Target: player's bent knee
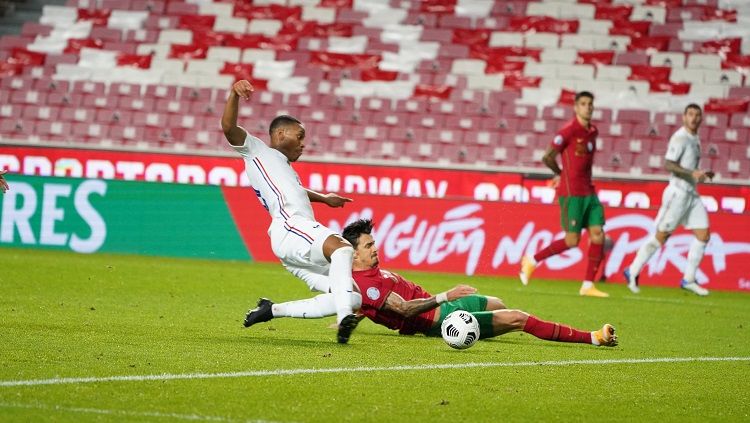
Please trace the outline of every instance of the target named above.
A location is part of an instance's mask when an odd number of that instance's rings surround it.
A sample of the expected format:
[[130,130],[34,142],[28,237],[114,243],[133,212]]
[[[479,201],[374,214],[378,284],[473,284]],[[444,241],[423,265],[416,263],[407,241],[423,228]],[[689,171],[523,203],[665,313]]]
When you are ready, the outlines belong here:
[[566,236],[565,240],[566,246],[570,247],[570,248],[574,247],[578,245],[580,241],[580,237],[578,236]]
[[490,311],[507,309],[506,305],[504,303],[501,299],[494,297],[487,297],[487,300],[486,311]]
[[493,326],[494,326],[503,332],[514,330],[523,330],[529,315],[519,310],[497,310],[493,315]]
[[661,245],[665,244],[668,239],[670,238],[671,234],[671,232],[658,232],[654,235],[657,240]]

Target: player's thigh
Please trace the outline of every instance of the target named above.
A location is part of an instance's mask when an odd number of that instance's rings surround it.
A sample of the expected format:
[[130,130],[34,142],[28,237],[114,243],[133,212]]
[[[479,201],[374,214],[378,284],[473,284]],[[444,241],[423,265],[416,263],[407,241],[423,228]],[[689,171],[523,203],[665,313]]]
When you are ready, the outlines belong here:
[[583,220],[582,224],[586,227],[603,227],[605,223],[604,208],[596,194],[584,197],[584,203]]
[[662,199],[662,204],[656,218],[656,227],[659,232],[672,233],[684,221],[689,203],[689,197],[685,191],[669,186],[665,190]]
[[709,220],[707,211],[699,196],[695,195],[691,199],[687,207],[688,208],[684,222],[685,228],[691,230],[707,230],[709,227]]
[[441,307],[441,309],[445,307],[446,315],[457,310],[464,310],[471,313],[475,312],[486,311],[488,302],[488,298],[482,295],[473,294],[455,300],[444,303]]
[[583,222],[584,218],[584,204],[583,197],[577,196],[559,196],[558,201],[560,206],[561,220],[561,226],[564,231],[568,233],[575,233],[580,234],[584,226]]
[[279,259],[287,266],[301,267],[305,268],[311,265],[326,267],[330,264],[323,254],[323,245],[329,236],[337,234],[335,232],[317,222],[304,219],[297,219],[293,218],[286,221],[280,226],[273,229],[272,234],[272,248]]

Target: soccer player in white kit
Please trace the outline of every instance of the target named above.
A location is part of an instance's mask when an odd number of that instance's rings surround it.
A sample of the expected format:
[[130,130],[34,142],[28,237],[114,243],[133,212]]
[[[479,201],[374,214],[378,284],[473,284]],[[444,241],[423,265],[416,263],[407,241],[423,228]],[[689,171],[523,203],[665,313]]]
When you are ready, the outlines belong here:
[[277,317],[317,318],[336,314],[338,326],[337,339],[339,343],[347,343],[350,336],[359,321],[353,313],[353,309],[358,309],[361,302],[361,295],[353,290],[352,267],[353,248],[350,243],[330,229],[315,221],[310,201],[322,202],[331,207],[342,207],[351,200],[331,193],[323,195],[303,187],[291,164],[299,158],[304,148],[305,128],[296,118],[284,115],[276,117],[269,127],[270,147],[237,124],[237,118],[240,98],[248,100],[254,89],[248,81],[242,80],[234,83],[225,107],[221,123],[225,136],[234,149],[243,157],[247,174],[257,197],[273,218],[268,230],[273,252],[280,260],[287,270],[307,283],[310,289],[325,293],[309,299],[276,304],[261,297],[257,307],[247,313],[244,323],[245,327]]
[[699,170],[700,154],[700,143],[698,131],[702,121],[702,109],[696,104],[690,104],[685,108],[683,116],[683,126],[671,136],[665,158],[665,168],[671,173],[668,184],[663,193],[662,204],[656,218],[656,234],[640,247],[633,262],[623,271],[629,288],[634,293],[640,293],[638,278],[643,267],[653,254],[662,246],[680,223],[687,229],[693,231],[695,238],[690,245],[683,277],[681,287],[700,296],[707,296],[710,292],[698,284],[695,276],[710,237],[708,214],[696,189],[697,183],[712,179],[714,174],[711,170]]

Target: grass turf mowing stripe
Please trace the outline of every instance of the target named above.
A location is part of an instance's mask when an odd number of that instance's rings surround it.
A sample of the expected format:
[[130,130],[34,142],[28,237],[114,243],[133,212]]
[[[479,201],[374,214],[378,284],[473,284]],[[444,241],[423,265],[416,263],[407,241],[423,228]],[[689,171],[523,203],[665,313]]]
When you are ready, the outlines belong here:
[[36,404],[0,403],[0,408],[15,408],[37,410],[55,411],[85,414],[91,414],[132,417],[146,417],[165,418],[181,420],[196,421],[229,422],[241,421],[247,423],[280,423],[280,422],[265,420],[237,420],[225,417],[194,414],[187,414],[156,412],[142,412],[126,410],[120,410],[74,407],[67,407],[58,405]]
[[662,358],[583,360],[524,362],[498,362],[412,365],[381,367],[325,368],[311,368],[263,370],[217,373],[202,373],[116,376],[99,377],[63,378],[20,380],[0,381],[0,387],[6,387],[73,384],[111,382],[127,382],[229,378],[276,376],[283,376],[305,374],[341,373],[352,372],[380,372],[475,368],[506,367],[557,366],[613,364],[641,364],[664,363],[709,362],[750,361],[750,357],[666,357]]

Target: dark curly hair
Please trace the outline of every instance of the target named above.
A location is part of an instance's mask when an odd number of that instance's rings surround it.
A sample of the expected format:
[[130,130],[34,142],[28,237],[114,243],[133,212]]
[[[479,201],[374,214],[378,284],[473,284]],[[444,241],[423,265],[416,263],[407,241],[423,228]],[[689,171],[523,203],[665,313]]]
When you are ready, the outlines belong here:
[[359,239],[362,234],[371,234],[373,228],[373,224],[372,220],[368,219],[360,219],[351,223],[344,228],[342,235],[355,249],[358,247],[358,243]]

